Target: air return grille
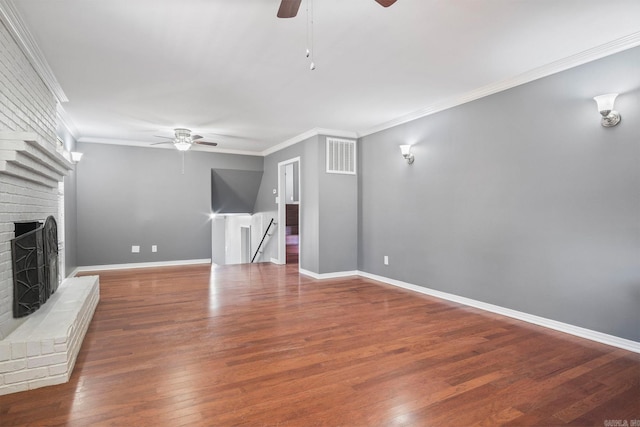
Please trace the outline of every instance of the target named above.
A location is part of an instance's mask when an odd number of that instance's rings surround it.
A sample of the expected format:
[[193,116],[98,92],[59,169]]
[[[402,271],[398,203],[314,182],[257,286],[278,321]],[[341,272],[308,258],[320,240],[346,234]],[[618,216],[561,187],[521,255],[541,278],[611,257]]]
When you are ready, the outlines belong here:
[[326,143],[326,173],[349,174],[356,175],[356,141],[354,140],[339,139],[335,138],[327,138]]

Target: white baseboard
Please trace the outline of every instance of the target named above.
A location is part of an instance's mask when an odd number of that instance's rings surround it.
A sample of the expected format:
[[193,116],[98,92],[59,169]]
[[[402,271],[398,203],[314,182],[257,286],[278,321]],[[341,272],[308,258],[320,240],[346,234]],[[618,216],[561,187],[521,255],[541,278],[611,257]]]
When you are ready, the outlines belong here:
[[439,298],[451,301],[483,310],[502,315],[576,336],[637,353],[640,353],[640,342],[630,340],[557,321],[526,313],[495,305],[443,292],[385,277],[360,271],[358,270],[357,275],[367,278],[402,288]]
[[299,273],[319,280],[340,278],[352,276],[356,276],[360,273],[357,271],[346,271],[342,272],[324,273],[316,273],[300,268]]
[[192,260],[186,260],[166,261],[156,262],[134,263],[118,264],[104,265],[84,266],[76,267],[68,277],[74,277],[77,273],[82,272],[131,269],[155,267],[172,266],[188,265],[203,264],[211,264],[211,259],[196,259]]
[[[316,273],[300,268],[299,273],[318,280],[333,279],[354,276],[359,276],[423,294],[450,301],[505,316],[601,343],[640,354],[640,342],[630,340],[573,325],[499,306],[452,294],[373,274],[361,271],[350,271],[327,273]],[[211,259],[202,259],[198,260],[189,260],[108,265],[76,267],[68,277],[73,277],[80,272],[107,270],[113,270],[165,266],[189,265],[196,264],[211,263]],[[271,262],[277,263],[276,259],[271,259]]]

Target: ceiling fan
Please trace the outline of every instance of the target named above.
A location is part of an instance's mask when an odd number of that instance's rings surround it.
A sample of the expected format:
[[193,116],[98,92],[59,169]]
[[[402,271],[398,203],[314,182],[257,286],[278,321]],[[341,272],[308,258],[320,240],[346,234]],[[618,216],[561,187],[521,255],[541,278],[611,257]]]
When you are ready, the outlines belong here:
[[[301,2],[301,0],[281,0],[281,2],[277,15],[278,18],[291,18],[296,16],[298,12]],[[376,2],[384,7],[388,7],[394,4],[398,0],[375,0]]]
[[168,144],[173,144],[177,150],[182,151],[186,151],[190,149],[193,144],[212,146],[217,146],[218,144],[214,142],[208,142],[200,140],[204,137],[198,135],[191,135],[191,130],[183,128],[174,128],[175,136],[171,137],[160,136],[156,135],[156,137],[169,139],[171,141],[165,141],[151,144],[151,145]]

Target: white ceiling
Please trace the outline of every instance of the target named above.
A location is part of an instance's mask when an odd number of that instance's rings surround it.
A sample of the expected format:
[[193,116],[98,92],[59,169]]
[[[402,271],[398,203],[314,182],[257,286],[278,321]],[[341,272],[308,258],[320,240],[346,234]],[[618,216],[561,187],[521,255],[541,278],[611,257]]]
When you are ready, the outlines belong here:
[[13,2],[69,100],[61,105],[79,140],[146,145],[159,140],[154,135],[171,135],[174,127],[188,127],[227,150],[264,153],[317,127],[361,135],[444,106],[484,90],[535,75],[534,71],[569,58],[591,58],[584,54],[630,37],[635,41],[640,33],[640,0],[400,0],[386,10],[373,0],[314,0],[314,48],[316,71],[311,71],[305,54],[307,25],[304,1],[296,19],[276,19],[279,0],[21,0]]

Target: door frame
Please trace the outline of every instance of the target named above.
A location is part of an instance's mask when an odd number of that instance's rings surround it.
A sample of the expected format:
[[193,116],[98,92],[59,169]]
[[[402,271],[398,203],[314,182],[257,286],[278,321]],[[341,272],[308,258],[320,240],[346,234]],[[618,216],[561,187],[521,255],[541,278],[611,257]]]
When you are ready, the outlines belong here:
[[298,162],[298,203],[300,208],[299,215],[298,237],[299,235],[298,245],[299,267],[302,259],[302,229],[301,225],[302,211],[302,197],[301,174],[302,168],[300,156],[277,163],[278,165],[278,180],[277,195],[278,217],[278,225],[277,229],[278,241],[278,253],[277,264],[283,265],[286,264],[286,185],[285,172],[286,166]]

